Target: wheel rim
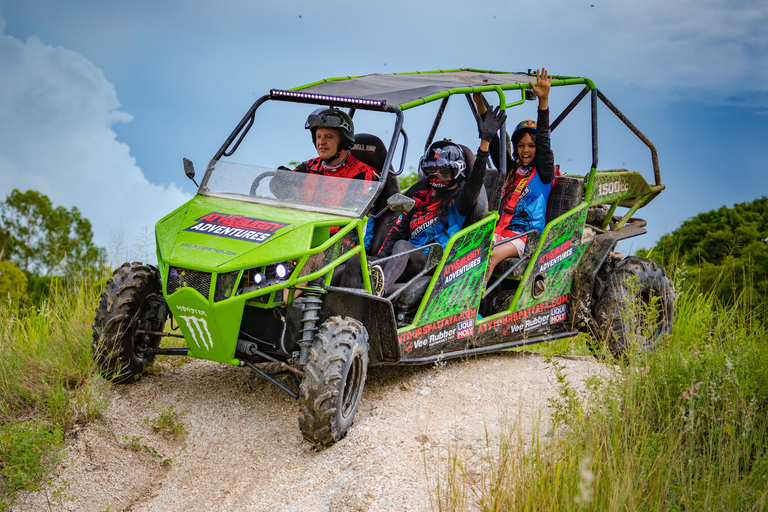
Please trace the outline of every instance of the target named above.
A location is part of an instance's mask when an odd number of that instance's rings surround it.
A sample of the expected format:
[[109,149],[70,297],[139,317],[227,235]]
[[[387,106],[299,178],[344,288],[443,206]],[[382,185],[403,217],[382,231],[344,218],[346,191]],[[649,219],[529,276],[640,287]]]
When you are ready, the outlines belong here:
[[347,373],[342,400],[342,416],[346,418],[354,411],[359,397],[363,370],[364,370],[362,356],[361,354],[356,354]]

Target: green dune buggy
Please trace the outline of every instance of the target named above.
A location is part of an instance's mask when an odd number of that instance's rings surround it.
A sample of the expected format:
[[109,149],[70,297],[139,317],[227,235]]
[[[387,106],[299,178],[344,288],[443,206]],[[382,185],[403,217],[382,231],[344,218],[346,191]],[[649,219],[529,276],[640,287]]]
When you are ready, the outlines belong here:
[[[208,164],[195,197],[156,223],[157,266],[128,262],[115,271],[100,299],[93,328],[93,353],[103,373],[117,382],[139,376],[156,355],[181,355],[247,367],[299,401],[299,427],[304,437],[318,446],[329,446],[343,437],[352,424],[361,399],[368,366],[429,363],[575,336],[580,331],[592,333],[592,350],[623,356],[635,345],[647,350],[671,330],[674,298],[670,280],[658,264],[639,257],[623,258],[613,251],[618,241],[645,233],[645,222],[633,215],[663,190],[655,147],[587,78],[554,76],[551,97],[573,90],[573,99],[552,123],[553,132],[587,96],[588,120],[582,129],[591,134],[591,165],[582,175],[564,174],[554,179],[544,233],[529,232],[523,258],[503,261],[485,285],[505,168],[489,170],[475,210],[445,247],[432,243],[423,272],[383,297],[373,296],[363,242],[367,219],[376,217],[372,250],[379,246],[396,217],[412,204],[400,192],[397,177],[405,168],[409,141],[404,128],[406,114],[426,104],[437,110],[430,131],[423,136],[425,150],[430,145],[447,111],[464,113],[464,124],[472,128],[478,117],[470,95],[478,91],[510,110],[529,100],[531,74],[464,69],[421,73],[359,76],[331,79],[288,90],[272,90],[254,103]],[[303,113],[323,105],[346,109],[356,122],[357,134],[353,154],[381,171],[380,182],[352,180],[291,172],[269,157],[278,144],[269,142],[256,157],[241,149],[267,104],[277,112],[292,105]],[[604,104],[650,151],[655,183],[650,184],[638,173],[624,169],[598,170],[597,105]],[[355,253],[361,256],[365,289],[340,288],[337,284],[342,267]],[[284,115],[268,114],[268,129],[253,138],[266,140]],[[386,129],[366,134],[366,118],[383,119]],[[183,337],[186,347],[162,347],[161,340],[170,336]],[[240,150],[245,161],[263,162],[261,166],[235,163],[232,157]],[[186,175],[195,180],[192,162],[185,161]],[[640,314],[627,313],[626,304],[637,304]],[[298,116],[285,122],[299,126],[304,120]],[[502,129],[501,152],[506,151],[507,137]]]

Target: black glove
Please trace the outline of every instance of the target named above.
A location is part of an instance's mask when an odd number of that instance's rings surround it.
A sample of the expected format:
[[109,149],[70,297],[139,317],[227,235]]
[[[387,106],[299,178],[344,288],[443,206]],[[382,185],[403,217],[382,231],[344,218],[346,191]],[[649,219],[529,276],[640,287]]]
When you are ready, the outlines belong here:
[[501,110],[500,107],[496,107],[487,111],[483,119],[478,124],[479,135],[482,140],[491,141],[506,119],[506,112]]

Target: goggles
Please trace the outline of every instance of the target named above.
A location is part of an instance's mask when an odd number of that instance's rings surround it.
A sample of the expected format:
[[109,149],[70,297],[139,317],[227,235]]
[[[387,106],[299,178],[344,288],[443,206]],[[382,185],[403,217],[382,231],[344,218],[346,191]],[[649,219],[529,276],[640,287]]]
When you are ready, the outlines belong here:
[[349,132],[353,132],[354,130],[341,116],[327,113],[321,114],[311,114],[307,120],[307,127],[311,127],[315,128],[320,127],[336,128]]
[[425,176],[439,175],[441,177],[449,180],[457,178],[462,175],[467,165],[462,161],[448,161],[442,158],[438,158],[437,160],[433,160],[422,157],[420,164],[420,168]]

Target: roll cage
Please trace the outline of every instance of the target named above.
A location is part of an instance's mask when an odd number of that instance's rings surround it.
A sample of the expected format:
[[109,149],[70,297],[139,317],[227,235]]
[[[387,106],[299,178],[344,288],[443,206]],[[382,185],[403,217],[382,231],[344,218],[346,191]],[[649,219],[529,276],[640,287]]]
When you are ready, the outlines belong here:
[[[451,95],[465,95],[475,119],[480,120],[471,96],[474,92],[492,92],[497,94],[500,107],[505,110],[535,98],[528,83],[534,75],[530,69],[526,72],[505,72],[464,68],[460,69],[405,73],[381,74],[331,78],[285,90],[273,89],[255,102],[216,153],[213,160],[232,156],[251,128],[258,108],[267,101],[283,101],[342,108],[349,108],[349,115],[353,117],[357,109],[392,113],[396,116],[394,129],[382,170],[381,181],[386,182],[401,134],[404,141],[399,169],[391,173],[398,176],[403,171],[408,145],[408,137],[403,127],[404,111],[439,100],[440,105],[425,143],[425,150],[431,144]],[[655,147],[645,135],[599,91],[589,78],[553,75],[552,87],[584,86],[551,124],[551,131],[555,130],[561,123],[586,96],[590,95],[592,159],[589,173],[585,180],[585,200],[593,196],[594,182],[598,161],[598,99],[650,150],[654,179],[648,194],[630,200],[623,198],[611,203],[607,219],[611,218],[618,206],[627,207],[628,211],[613,229],[620,229],[640,207],[644,206],[666,187],[661,182],[657,151]],[[502,126],[500,132],[501,154],[506,152],[506,127]],[[489,205],[492,211],[498,209],[501,198],[501,190]],[[506,158],[499,161],[501,175],[506,176]],[[376,201],[380,191],[371,198],[369,206]],[[520,95],[509,101],[507,95]]]

